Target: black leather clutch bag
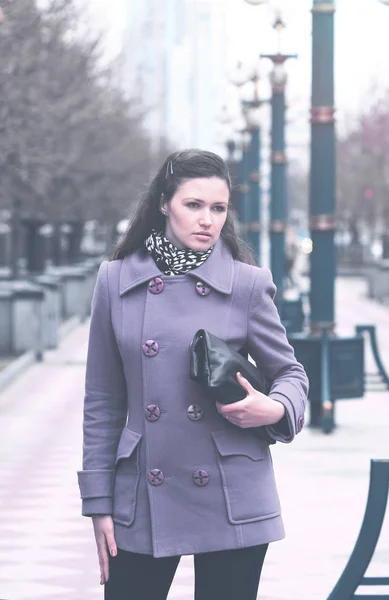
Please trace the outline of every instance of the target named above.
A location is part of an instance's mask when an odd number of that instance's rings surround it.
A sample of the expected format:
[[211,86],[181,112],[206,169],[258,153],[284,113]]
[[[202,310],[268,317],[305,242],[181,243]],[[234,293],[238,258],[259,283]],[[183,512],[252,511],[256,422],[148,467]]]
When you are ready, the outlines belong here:
[[[237,380],[236,375],[238,371],[248,380],[255,389],[267,395],[271,386],[256,366],[251,363],[241,354],[229,348],[227,344],[216,336],[205,330],[198,330],[194,336],[190,349],[190,378],[201,385],[210,399],[223,404],[230,404],[246,398],[246,392]],[[257,427],[252,430],[260,437],[272,443],[273,441],[268,434],[265,427]]]

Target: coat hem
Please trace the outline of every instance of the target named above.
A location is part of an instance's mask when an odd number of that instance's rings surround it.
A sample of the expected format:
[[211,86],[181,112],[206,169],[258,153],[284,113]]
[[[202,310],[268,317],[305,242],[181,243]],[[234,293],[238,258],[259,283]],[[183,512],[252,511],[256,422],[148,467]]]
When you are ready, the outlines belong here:
[[[279,516],[258,522],[265,531],[252,532],[253,523],[245,525],[230,525],[227,531],[223,532],[217,540],[210,541],[209,543],[204,543],[204,539],[193,539],[177,545],[172,541],[170,545],[166,540],[165,548],[156,548],[155,542],[153,550],[142,547],[137,544],[131,543],[131,539],[129,533],[132,528],[126,528],[116,525],[115,530],[115,534],[118,548],[125,551],[152,556],[156,558],[202,554],[204,553],[240,549],[279,541],[285,538],[285,534],[282,517]],[[267,525],[271,526],[271,531],[265,526]],[[123,536],[121,534],[126,533],[125,528],[128,534]]]

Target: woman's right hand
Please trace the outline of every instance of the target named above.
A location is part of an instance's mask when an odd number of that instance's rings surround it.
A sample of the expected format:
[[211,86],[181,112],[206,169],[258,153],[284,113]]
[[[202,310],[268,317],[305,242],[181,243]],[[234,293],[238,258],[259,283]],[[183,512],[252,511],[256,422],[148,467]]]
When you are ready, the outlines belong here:
[[117,548],[114,533],[114,526],[112,518],[110,515],[96,515],[92,517],[94,531],[97,547],[101,575],[100,584],[103,585],[109,580],[109,554],[114,558],[117,554]]

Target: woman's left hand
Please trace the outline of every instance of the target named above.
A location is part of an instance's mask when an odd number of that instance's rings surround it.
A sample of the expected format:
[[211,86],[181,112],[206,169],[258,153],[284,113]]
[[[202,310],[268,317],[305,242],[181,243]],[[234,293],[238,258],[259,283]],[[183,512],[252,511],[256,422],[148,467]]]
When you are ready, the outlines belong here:
[[216,403],[218,412],[233,424],[241,428],[248,428],[275,424],[281,420],[285,413],[285,408],[282,403],[274,400],[254,389],[248,381],[239,373],[237,373],[237,380],[247,393],[246,398],[232,404],[224,405]]

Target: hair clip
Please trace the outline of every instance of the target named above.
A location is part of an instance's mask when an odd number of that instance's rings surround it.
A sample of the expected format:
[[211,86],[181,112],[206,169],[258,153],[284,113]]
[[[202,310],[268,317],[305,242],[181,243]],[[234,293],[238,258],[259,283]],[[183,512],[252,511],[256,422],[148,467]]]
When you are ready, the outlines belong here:
[[170,171],[170,175],[173,175],[173,166],[172,161],[168,161],[166,171],[166,178],[165,176],[166,180]]

